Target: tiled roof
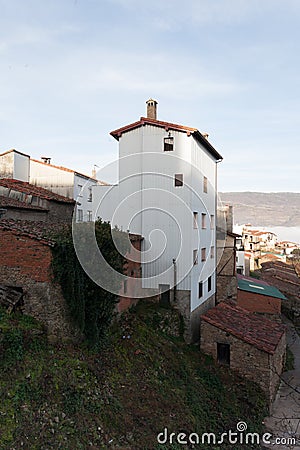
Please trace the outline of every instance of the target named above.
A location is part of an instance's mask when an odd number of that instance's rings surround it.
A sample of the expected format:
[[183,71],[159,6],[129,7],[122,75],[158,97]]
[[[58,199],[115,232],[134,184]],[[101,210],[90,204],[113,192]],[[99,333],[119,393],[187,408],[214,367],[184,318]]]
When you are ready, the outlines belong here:
[[13,179],[8,179],[0,178],[0,185],[8,188],[28,195],[32,195],[41,198],[51,201],[66,203],[75,203],[74,200],[60,195],[40,187],[21,181]]
[[254,278],[253,279],[249,279],[248,277],[239,276],[237,279],[238,283],[238,289],[249,292],[254,293],[258,295],[263,295],[278,298],[285,300],[286,300],[286,297],[275,287],[268,284],[263,283],[265,284],[260,283],[260,281]]
[[122,134],[145,125],[150,125],[158,127],[163,128],[167,131],[171,130],[185,132],[189,135],[193,135],[218,161],[224,158],[220,155],[217,151],[210,143],[196,128],[188,127],[183,125],[177,124],[172,123],[149,118],[141,117],[139,121],[132,123],[115,130],[109,133],[118,141]]
[[272,354],[274,353],[281,338],[285,331],[285,327],[262,316],[258,316],[239,307],[234,305],[222,302],[217,306],[207,311],[201,318],[204,321],[231,334],[241,340],[248,343],[265,352]]
[[48,209],[37,206],[32,205],[28,203],[21,201],[18,200],[14,198],[2,196],[0,194],[0,207],[3,208],[17,208],[35,210],[47,212],[49,210]]
[[30,156],[19,151],[14,149],[11,149],[5,152],[0,154],[0,156],[3,156],[10,153],[14,152],[27,157],[30,158]]
[[16,235],[26,236],[32,239],[37,240],[46,245],[53,246],[54,244],[54,236],[59,232],[67,229],[69,225],[59,222],[52,222],[54,223],[46,222],[30,221],[7,219],[0,219],[0,229],[8,231]]

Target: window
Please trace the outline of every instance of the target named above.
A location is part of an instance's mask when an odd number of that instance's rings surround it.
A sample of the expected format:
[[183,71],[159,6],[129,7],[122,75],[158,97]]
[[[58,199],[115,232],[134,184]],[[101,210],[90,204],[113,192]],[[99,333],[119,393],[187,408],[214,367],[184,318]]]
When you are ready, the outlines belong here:
[[78,196],[82,196],[82,188],[83,186],[79,184],[78,185]]
[[208,182],[207,177],[204,176],[203,179],[203,192],[206,193],[208,192],[208,187],[207,189]]
[[213,229],[215,228],[215,217],[216,216],[212,215],[210,217],[210,228]]
[[214,258],[215,256],[215,250],[214,246],[211,246],[210,254],[211,258]]
[[175,183],[175,187],[179,187],[183,186],[183,174],[175,174],[175,180],[174,178]]
[[164,151],[173,151],[174,143],[174,138],[170,136],[169,136],[165,138],[164,139]]
[[204,213],[202,213],[202,229],[206,229],[206,214]]
[[87,211],[87,218],[88,222],[91,222],[92,220],[92,211]]
[[193,228],[196,229],[198,228],[198,212],[193,212]]
[[198,264],[198,250],[196,249],[194,250],[193,251],[193,263],[194,265]]
[[202,248],[201,251],[201,261],[205,261],[206,259],[206,248]]
[[198,298],[201,298],[203,294],[203,282],[199,282],[198,285]]
[[230,365],[230,344],[221,343],[217,343],[217,359],[220,364]]
[[210,277],[212,276],[208,277],[208,292],[210,292],[212,288],[212,277]]
[[123,283],[123,291],[125,295],[127,292],[127,279],[125,279]]
[[77,218],[78,222],[82,222],[83,220],[83,211],[82,209],[78,209],[77,212]]
[[88,198],[88,202],[92,202],[92,188],[91,185],[88,189],[89,193]]

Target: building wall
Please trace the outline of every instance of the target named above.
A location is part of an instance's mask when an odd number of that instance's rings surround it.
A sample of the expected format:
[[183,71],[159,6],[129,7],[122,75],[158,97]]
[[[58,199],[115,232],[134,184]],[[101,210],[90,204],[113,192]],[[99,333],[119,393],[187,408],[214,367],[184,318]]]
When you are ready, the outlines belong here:
[[286,334],[284,334],[281,339],[274,354],[275,355],[269,355],[269,362],[271,370],[270,385],[270,397],[272,401],[274,399],[280,382],[280,376],[283,371],[286,359]]
[[[217,343],[221,343],[230,344],[230,368],[238,372],[244,377],[257,383],[266,394],[269,401],[274,397],[275,389],[278,384],[278,376],[271,370],[269,358],[269,354],[259,349],[208,323],[203,320],[201,322],[201,349],[204,353],[211,354],[217,362]],[[279,361],[283,361],[285,352],[284,341],[284,337],[276,349],[276,353],[272,358],[274,363],[280,374],[282,371],[282,365]]]
[[281,299],[249,292],[239,289],[238,290],[237,301],[237,305],[249,311],[254,312],[272,314],[281,314]]
[[128,276],[125,287],[124,284],[120,291],[120,296],[119,301],[117,305],[117,311],[122,312],[129,308],[133,305],[137,303],[139,294],[141,289],[141,266],[140,259],[136,261],[137,254],[135,250],[140,252],[141,248],[141,241],[142,240],[138,239],[131,242],[133,248],[126,254],[126,260],[124,264],[124,275]]
[[0,178],[6,178],[15,179],[26,182],[29,182],[29,178],[30,164],[29,162],[30,158],[29,156],[14,150],[0,155]]
[[47,201],[46,206],[46,207],[49,211],[47,217],[48,221],[53,222],[51,221],[55,221],[71,223],[73,215],[74,209],[74,204],[72,203],[67,203],[52,201]]
[[59,286],[52,281],[51,274],[51,262],[52,256],[50,247],[37,240],[21,235],[16,235],[9,231],[5,231],[1,230],[0,237],[0,250],[1,254],[0,271],[0,283],[4,285],[17,286],[23,288],[24,298],[24,302],[23,311],[41,321],[44,325],[50,338],[54,340],[61,339],[73,339],[78,336],[76,332],[69,324],[67,317],[67,312],[66,305]]
[[218,250],[221,254],[220,259],[218,263],[217,270],[217,303],[225,300],[229,298],[233,299],[237,299],[237,289],[236,266],[236,257],[235,238],[227,234],[226,233],[226,237],[224,247],[218,247]]
[[6,211],[5,215],[3,216],[5,219],[22,220],[26,220],[39,221],[44,222],[48,220],[48,211],[42,211],[31,209],[25,210],[27,209],[21,208],[15,208],[5,207]]

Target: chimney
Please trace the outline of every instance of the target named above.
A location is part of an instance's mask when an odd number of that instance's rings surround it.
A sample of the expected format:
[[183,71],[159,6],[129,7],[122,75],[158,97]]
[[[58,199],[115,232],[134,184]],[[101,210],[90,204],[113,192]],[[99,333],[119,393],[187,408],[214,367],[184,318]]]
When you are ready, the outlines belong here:
[[46,164],[50,164],[51,160],[51,158],[49,157],[41,157],[42,161]]
[[151,98],[147,101],[146,100],[147,108],[147,118],[154,119],[156,120],[157,118],[157,104],[159,103]]

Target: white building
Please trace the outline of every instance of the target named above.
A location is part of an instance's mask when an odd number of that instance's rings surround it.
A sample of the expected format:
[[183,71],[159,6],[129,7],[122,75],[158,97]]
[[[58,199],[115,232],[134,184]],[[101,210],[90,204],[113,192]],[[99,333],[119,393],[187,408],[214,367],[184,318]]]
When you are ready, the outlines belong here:
[[30,183],[39,186],[43,187],[51,191],[76,200],[76,217],[77,221],[92,221],[92,187],[97,185],[99,183],[104,184],[96,179],[67,168],[50,164],[50,158],[42,158],[43,160],[30,159]]
[[42,187],[60,195],[76,200],[76,217],[77,221],[92,221],[92,186],[104,183],[96,179],[67,168],[50,164],[50,158],[44,158],[40,161],[35,159],[30,158],[30,156],[13,149],[0,154],[0,178],[9,178],[27,182],[34,185]]
[[111,132],[112,136],[119,141],[119,184],[114,186],[94,186],[93,217],[111,221],[111,225],[143,236],[141,260],[143,297],[160,293],[162,301],[172,304],[180,310],[184,317],[187,328],[185,337],[189,340],[198,340],[200,314],[215,305],[216,267],[216,209],[217,163],[223,159],[203,134],[194,128],[157,120],[156,115],[157,101],[150,99],[147,103],[147,117]]

